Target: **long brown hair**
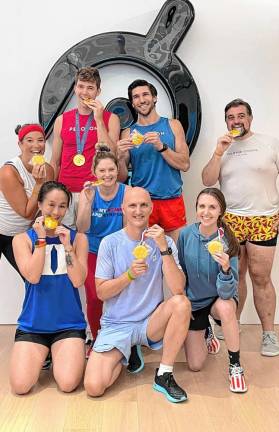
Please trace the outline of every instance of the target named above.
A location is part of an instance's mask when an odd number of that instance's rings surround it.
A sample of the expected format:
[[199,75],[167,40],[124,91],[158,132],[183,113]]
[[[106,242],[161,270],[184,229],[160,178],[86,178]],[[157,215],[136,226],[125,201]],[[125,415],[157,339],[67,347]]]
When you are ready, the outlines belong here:
[[230,257],[239,255],[240,249],[239,243],[232,231],[223,219],[226,209],[226,203],[225,198],[223,194],[219,189],[210,187],[202,190],[198,195],[196,201],[196,210],[198,203],[199,197],[204,194],[209,195],[215,198],[219,204],[221,210],[221,214],[218,218],[217,223],[218,228],[223,228],[225,237],[228,243],[228,249],[227,253]]

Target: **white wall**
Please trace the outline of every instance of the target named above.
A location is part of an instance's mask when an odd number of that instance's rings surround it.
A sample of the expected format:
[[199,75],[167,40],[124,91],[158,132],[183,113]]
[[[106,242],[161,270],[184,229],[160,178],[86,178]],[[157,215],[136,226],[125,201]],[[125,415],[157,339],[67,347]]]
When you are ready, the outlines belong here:
[[[278,107],[277,100],[279,93],[279,4],[277,0],[192,0],[196,15],[193,25],[178,51],[178,55],[190,70],[199,89],[202,103],[203,117],[200,137],[191,159],[191,169],[184,177],[184,190],[188,211],[188,222],[194,221],[194,199],[202,187],[200,172],[212,153],[218,136],[225,132],[223,109],[227,102],[236,97],[247,99],[254,109],[253,130],[278,136]],[[38,104],[41,88],[50,69],[59,57],[69,48],[78,42],[92,35],[116,30],[146,33],[163,4],[163,0],[152,0],[141,2],[124,0],[100,2],[85,0],[80,4],[64,0],[43,2],[12,0],[2,8],[1,39],[1,134],[0,163],[17,154],[17,141],[13,131],[16,124],[37,120]],[[0,323],[11,323],[15,321],[20,309],[24,288],[20,279],[2,258],[0,265],[1,294],[0,299]],[[103,103],[112,99],[115,82],[118,89],[116,96],[126,96],[126,85],[136,77],[149,76],[145,73],[130,68],[125,72],[122,67],[118,73],[107,68],[101,72],[103,76]],[[258,322],[250,294],[241,321],[251,323]],[[275,260],[273,275],[276,288],[279,284],[278,254]],[[157,106],[163,114],[169,111],[167,100]],[[275,321],[279,322],[278,308]],[[239,187],[245,187],[239,178]]]

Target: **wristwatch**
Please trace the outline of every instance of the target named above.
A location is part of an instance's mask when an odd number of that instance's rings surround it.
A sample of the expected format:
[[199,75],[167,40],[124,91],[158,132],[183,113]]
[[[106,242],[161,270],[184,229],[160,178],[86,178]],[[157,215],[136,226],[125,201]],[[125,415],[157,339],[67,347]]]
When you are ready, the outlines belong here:
[[173,248],[169,247],[164,251],[160,251],[161,256],[170,255],[172,255],[172,249]]
[[163,147],[160,151],[159,149],[158,152],[161,153],[165,151],[169,148],[167,145],[168,144],[163,143]]

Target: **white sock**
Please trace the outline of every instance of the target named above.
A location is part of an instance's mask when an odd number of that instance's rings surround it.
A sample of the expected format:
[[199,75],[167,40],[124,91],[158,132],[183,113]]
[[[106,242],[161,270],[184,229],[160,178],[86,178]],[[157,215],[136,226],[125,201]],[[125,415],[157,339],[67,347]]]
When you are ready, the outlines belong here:
[[159,369],[157,373],[157,376],[163,375],[166,372],[171,372],[172,374],[173,370],[173,366],[165,365],[161,363],[160,364]]

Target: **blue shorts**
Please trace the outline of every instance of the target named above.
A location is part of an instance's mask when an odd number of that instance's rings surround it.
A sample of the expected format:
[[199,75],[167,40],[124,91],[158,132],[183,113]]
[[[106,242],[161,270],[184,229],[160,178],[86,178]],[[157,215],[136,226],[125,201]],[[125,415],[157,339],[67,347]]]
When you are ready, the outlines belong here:
[[163,341],[154,342],[149,340],[146,334],[149,317],[144,320],[139,322],[113,323],[106,323],[102,322],[101,328],[98,333],[96,340],[93,347],[93,350],[100,353],[110,351],[115,348],[119,350],[123,355],[122,363],[127,366],[131,352],[131,347],[135,345],[143,345],[155,350],[159,350],[163,345]]

